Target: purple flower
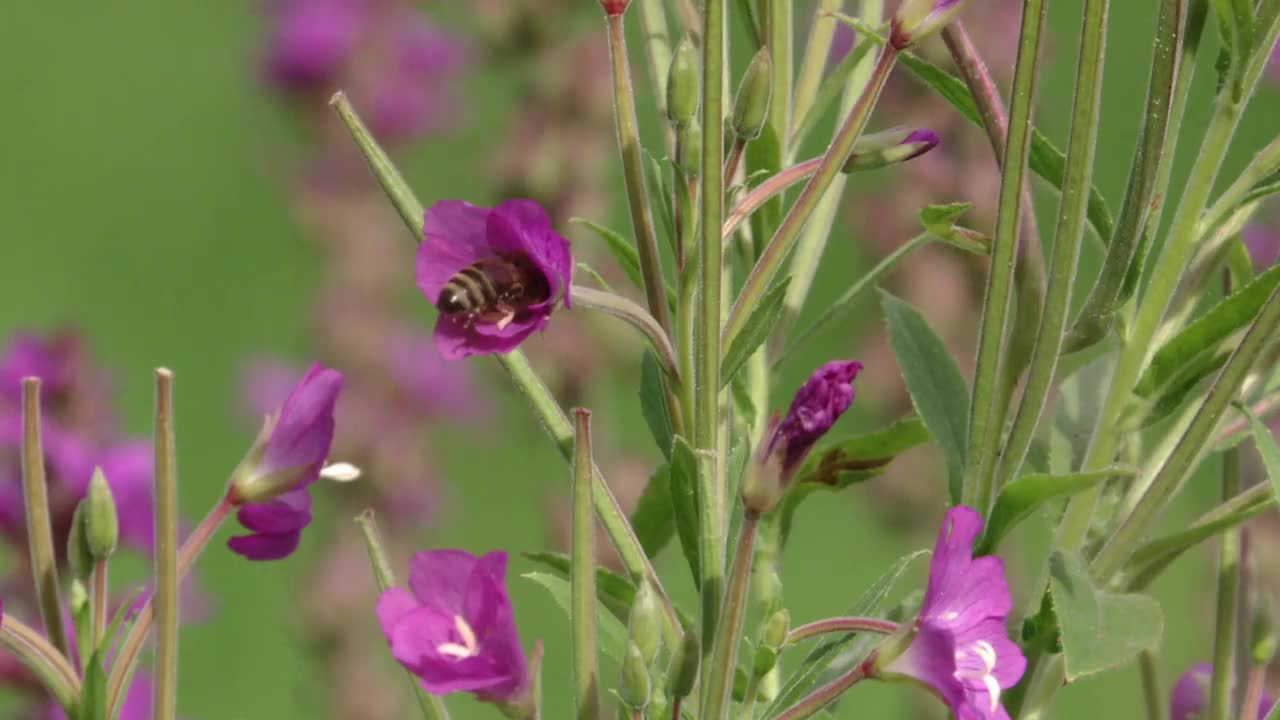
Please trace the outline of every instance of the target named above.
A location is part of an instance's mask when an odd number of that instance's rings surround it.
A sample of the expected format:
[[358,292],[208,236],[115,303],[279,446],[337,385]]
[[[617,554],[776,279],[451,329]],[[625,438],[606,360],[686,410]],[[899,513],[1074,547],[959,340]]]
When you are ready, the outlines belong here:
[[[1209,690],[1213,667],[1208,663],[1198,663],[1182,674],[1173,688],[1170,709],[1170,720],[1191,720],[1202,716],[1208,704]],[[1264,695],[1258,710],[1257,720],[1263,720],[1277,701]]]
[[302,531],[311,523],[311,499],[308,491],[304,488],[283,493],[268,502],[241,506],[237,513],[237,519],[251,534],[232,537],[228,542],[228,547],[234,552],[250,560],[265,561],[282,559],[293,553],[299,545]]
[[[150,441],[140,440],[125,443],[108,449],[99,457],[98,462],[107,480],[115,502],[121,540],[128,545],[149,552],[153,552],[155,539],[153,505],[154,452]],[[82,492],[87,492],[87,485]]]
[[528,687],[526,666],[504,580],[507,558],[505,552],[491,552],[480,559],[462,550],[439,550],[416,553],[410,564],[409,589],[391,588],[382,594],[377,606],[377,616],[395,659],[420,679],[424,689],[437,696],[457,692],[471,692],[484,701],[509,703],[518,700]]
[[1252,224],[1245,227],[1242,233],[1242,238],[1252,262],[1255,272],[1262,272],[1275,264],[1280,257],[1280,232],[1273,228],[1260,224]]
[[852,403],[855,393],[852,384],[862,367],[858,361],[831,361],[818,368],[796,393],[785,418],[773,428],[765,453],[766,457],[780,462],[782,482],[786,483],[801,465],[816,441],[825,435]]
[[[416,277],[419,288],[436,306],[444,306],[435,331],[436,346],[442,356],[451,359],[480,354],[505,353],[514,349],[528,336],[546,326],[556,305],[562,300],[568,308],[572,262],[568,242],[552,228],[548,216],[538,204],[529,200],[510,200],[492,209],[478,207],[462,201],[439,201],[425,212],[424,240],[419,246],[416,259]],[[496,297],[480,298],[482,291],[455,293],[450,284],[461,271],[469,268],[487,278]],[[484,282],[466,278],[475,286]]]
[[406,140],[426,132],[443,129],[451,120],[457,103],[454,97],[459,74],[466,64],[467,48],[461,41],[431,24],[419,12],[405,11],[387,20],[391,29],[386,54],[391,62],[376,78],[371,93],[370,122],[377,137],[388,142]]
[[1000,557],[990,556],[972,558],[973,544],[983,528],[981,517],[969,507],[957,506],[947,512],[934,550],[925,597],[918,618],[876,652],[872,673],[882,677],[899,677],[919,682],[939,696],[961,720],[1008,720],[1008,714],[999,703],[1001,691],[1016,684],[1026,667],[1020,648],[1007,637],[1006,619],[1013,604]]
[[4,355],[0,360],[0,398],[18,408],[21,402],[21,379],[29,376],[42,378],[42,397],[58,395],[66,391],[74,382],[76,375],[76,360],[75,355],[65,338],[45,338],[37,335],[17,334],[12,337]]
[[268,418],[258,439],[236,472],[230,492],[231,501],[236,505],[264,502],[286,492],[304,488],[316,480],[330,450],[335,430],[334,410],[343,382],[343,374],[315,363],[294,388],[275,417]]
[[[137,671],[132,680],[126,693],[116,720],[150,720],[152,716],[152,707],[153,685],[151,678],[142,671]],[[34,717],[42,720],[66,720],[66,715],[55,702],[49,702],[42,713]]]
[[485,414],[486,404],[474,384],[467,365],[445,361],[434,347],[432,339],[424,333],[405,329],[389,336],[386,357],[386,370],[401,399],[412,411],[425,417],[447,417],[454,420],[474,419]]
[[356,49],[364,14],[360,3],[355,0],[278,0],[272,9],[273,26],[265,63],[267,77],[273,84],[287,91],[334,90],[338,77]]

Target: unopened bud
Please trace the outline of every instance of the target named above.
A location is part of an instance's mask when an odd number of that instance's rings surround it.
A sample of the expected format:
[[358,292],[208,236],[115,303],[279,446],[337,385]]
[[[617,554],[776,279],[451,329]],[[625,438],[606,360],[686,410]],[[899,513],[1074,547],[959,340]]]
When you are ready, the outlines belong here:
[[116,551],[119,529],[117,512],[114,499],[106,478],[101,468],[95,468],[89,486],[85,502],[84,521],[85,540],[92,557],[97,560],[106,560]]
[[[762,447],[761,452],[757,454],[757,460],[746,464],[741,482],[740,493],[744,508],[748,512],[760,515],[768,513],[777,506],[783,495],[782,464],[782,453],[769,452],[767,447]],[[778,424],[776,415],[771,421],[769,430],[765,436],[772,436]]]
[[649,704],[651,688],[648,666],[641,651],[634,642],[628,642],[626,653],[622,668],[622,680],[619,690],[619,695],[624,704],[633,710],[642,710]]
[[677,128],[683,128],[693,122],[697,115],[700,93],[698,52],[687,34],[675,48],[669,68],[667,90],[667,113],[669,121]]
[[601,0],[601,4],[607,15],[612,16],[621,15],[628,7],[630,0]]
[[964,4],[963,0],[904,0],[900,6],[891,23],[890,44],[897,49],[903,49],[940,30],[953,20]]
[[1273,614],[1275,607],[1264,597],[1260,597],[1254,610],[1250,633],[1250,652],[1253,663],[1260,668],[1269,666],[1280,648],[1280,641],[1277,637]]
[[701,169],[702,140],[703,134],[700,125],[695,122],[688,125],[680,130],[684,148],[682,168],[686,176],[691,179],[699,177]]
[[733,112],[732,127],[735,135],[741,140],[750,140],[758,137],[764,126],[769,111],[772,81],[771,72],[771,63],[768,48],[763,48],[756,53],[746,71],[739,86]]
[[667,690],[672,699],[682,699],[689,695],[695,685],[698,675],[701,652],[700,640],[697,631],[689,630],[684,633],[680,643],[673,653],[668,670],[668,681]]
[[661,613],[655,593],[648,582],[642,580],[636,592],[631,609],[629,623],[629,633],[631,641],[638,647],[647,665],[653,663],[659,651],[661,642]]
[[68,564],[71,570],[73,578],[82,579],[89,577],[92,572],[94,564],[94,558],[89,548],[86,537],[85,522],[87,500],[78,504],[73,515],[67,542],[67,552]]
[[790,630],[791,618],[788,610],[784,608],[774,613],[765,624],[761,633],[761,642],[764,646],[775,649],[780,649],[785,643]]
[[852,153],[841,170],[846,173],[876,169],[889,165],[908,161],[927,153],[939,144],[939,136],[931,130],[922,129],[894,128],[882,132],[864,135],[859,138]]

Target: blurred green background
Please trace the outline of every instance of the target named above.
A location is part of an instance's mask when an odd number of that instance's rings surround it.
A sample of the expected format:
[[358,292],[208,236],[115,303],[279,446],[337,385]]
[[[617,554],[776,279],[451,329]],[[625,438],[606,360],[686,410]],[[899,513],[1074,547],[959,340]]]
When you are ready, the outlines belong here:
[[[8,3],[0,15],[0,333],[69,324],[82,328],[105,365],[116,371],[128,427],[140,433],[149,429],[150,368],[164,364],[176,372],[183,511],[192,519],[204,514],[250,440],[236,419],[234,374],[245,355],[267,349],[306,359],[308,303],[318,276],[318,259],[291,219],[280,165],[294,132],[258,79],[255,62],[262,33],[260,11],[252,2],[177,3],[135,0],[123,3]],[[187,628],[182,639],[181,714],[196,720],[326,717],[317,674],[297,640],[295,605],[309,589],[298,582],[317,533],[348,518],[324,516],[321,492],[322,518],[294,557],[276,564],[247,564],[216,543],[197,568],[217,603],[210,621]],[[480,360],[484,381],[501,401],[500,437],[478,438],[445,429],[436,445],[446,475],[453,480],[450,511],[421,538],[421,545],[521,551],[546,546],[545,519],[534,511],[565,484],[567,469],[490,363]],[[836,501],[808,505],[786,557],[787,600],[797,623],[838,612],[902,553],[931,544],[931,536],[904,534],[891,525],[866,489],[855,489]],[[513,103],[510,86],[519,69],[486,64],[466,83],[466,121],[455,135],[418,144],[405,158],[407,174],[424,201],[455,196],[483,204],[497,193],[483,164]],[[1145,93],[1155,2],[1113,3],[1097,182],[1117,208]],[[1167,682],[1209,651],[1208,553],[1182,563],[1156,586],[1169,618],[1164,655]],[[546,718],[567,717],[567,621],[543,591],[517,576],[534,568],[516,557],[509,580],[525,645],[546,641]],[[1081,2],[1052,2],[1049,68],[1042,80],[1038,118],[1052,139],[1065,141]],[[1139,714],[1137,674],[1132,667],[1064,689],[1055,717],[1131,718]],[[591,398],[629,447],[655,456],[639,418],[631,365]],[[913,690],[873,685],[859,688],[839,717],[902,717],[920,714]],[[856,237],[840,237],[830,251],[812,306],[834,295],[871,258]],[[1266,90],[1246,119],[1227,167],[1235,168],[1274,131],[1280,98]],[[810,367],[850,346],[835,337],[814,344],[784,372],[774,404],[780,406]],[[1183,127],[1191,149],[1208,113],[1212,77],[1202,71]],[[1217,492],[1212,483],[1198,482],[1166,521],[1185,519]],[[663,559],[680,598],[692,595],[678,553],[669,548]],[[881,320],[870,302],[840,337],[875,331]],[[455,718],[490,717],[490,711],[460,697]],[[1046,541],[1045,528],[1031,526],[1020,540],[1026,548]],[[872,426],[877,418],[854,410],[846,427]],[[412,283],[411,245],[404,243],[404,283]],[[1054,205],[1047,201],[1039,206],[1047,236]],[[626,226],[620,194],[611,221]],[[355,620],[377,633],[373,613]],[[1015,590],[1021,604],[1028,598],[1025,582]],[[582,0],[588,23],[596,3]],[[384,672],[399,672],[388,656]]]

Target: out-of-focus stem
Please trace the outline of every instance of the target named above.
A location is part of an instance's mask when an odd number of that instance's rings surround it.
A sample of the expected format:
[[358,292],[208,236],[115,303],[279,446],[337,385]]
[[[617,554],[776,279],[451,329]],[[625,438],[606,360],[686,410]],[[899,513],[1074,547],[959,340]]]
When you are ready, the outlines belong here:
[[[1219,550],[1213,663],[1211,676],[1207,720],[1228,720],[1232,717],[1233,685],[1236,674],[1236,654],[1238,627],[1241,533],[1239,525],[1225,530],[1219,536]],[[1240,449],[1236,447],[1224,451],[1222,459],[1222,499],[1228,502],[1238,494],[1240,485]]]
[[154,606],[159,620],[153,670],[155,720],[172,720],[176,717],[178,670],[178,598],[179,572],[177,476],[173,410],[173,375],[168,369],[160,368],[155,373],[154,453],[156,524],[156,546],[154,563],[155,585]]
[[725,188],[730,186],[737,172],[744,153],[747,141],[741,138],[736,138],[724,163],[723,176],[723,181]]
[[573,460],[571,558],[571,608],[572,664],[575,700],[578,720],[595,720],[601,716],[598,674],[596,617],[595,548],[595,529],[591,503],[593,464],[590,430],[590,411],[578,407],[574,411],[575,449]]
[[1142,682],[1143,694],[1147,720],[1165,720],[1168,716],[1165,706],[1165,697],[1159,675],[1158,659],[1154,652],[1149,650],[1143,650],[1138,657],[1138,661]]
[[[378,527],[374,512],[370,509],[365,509],[355,519],[364,539],[376,583],[380,593],[396,585],[396,577]],[[416,676],[406,672],[406,676],[413,689],[421,711],[425,720],[448,720],[449,714],[442,698],[428,693],[422,687]]]
[[707,720],[724,720],[729,717],[733,680],[737,664],[738,649],[747,607],[749,580],[754,557],[754,543],[760,519],[759,514],[748,510],[744,515],[713,643],[710,661],[706,668],[707,673],[701,717]]
[[23,426],[21,458],[24,507],[32,576],[43,627],[52,644],[60,654],[66,655],[68,646],[63,617],[56,552],[54,547],[48,501],[48,491],[41,432],[40,378],[26,377],[21,380],[22,394],[22,418]]
[[421,242],[424,217],[424,209],[399,171],[362,121],[343,91],[339,91],[331,97],[329,102],[341,119],[364,156],[372,172],[410,232]]
[[[814,102],[828,63],[836,26],[837,20],[831,13],[840,11],[843,4],[842,0],[821,0],[815,12],[805,51],[796,79],[792,115],[793,122],[797,123],[807,115]],[[789,131],[793,132],[796,128],[792,127]]]
[[[1249,720],[1259,717],[1265,684],[1267,667],[1259,665],[1251,668],[1249,674],[1241,709],[1240,718]],[[1268,720],[1273,716],[1268,716]]]
[[770,103],[768,124],[773,128],[783,158],[787,157],[788,152],[792,105],[793,69],[793,0],[769,0],[766,22],[766,41],[770,51],[772,78],[771,84],[772,98]]
[[786,168],[766,179],[743,196],[727,216],[722,229],[722,241],[727,242],[739,226],[768,201],[790,187],[813,176],[823,160],[819,157]]
[[634,89],[629,68],[624,27],[625,14],[607,15],[608,32],[613,82],[616,126],[626,188],[646,298],[650,313],[667,333],[670,328],[670,314],[666,303],[665,286],[655,230],[644,174],[644,162],[635,109]]
[[80,699],[81,685],[78,674],[67,658],[63,655],[38,631],[11,615],[6,615],[0,625],[0,648],[9,653],[38,678],[41,684],[67,712],[69,716],[74,717],[74,710]]
[[857,665],[852,669],[829,683],[819,688],[777,716],[776,720],[801,720],[812,716],[840,695],[857,683],[865,679],[867,670],[864,662]]
[[1018,242],[1031,133],[1031,117],[1038,77],[1039,52],[1047,8],[1044,0],[1028,0],[1024,5],[1006,139],[992,255],[981,321],[968,434],[968,453],[962,501],[984,514],[992,498],[995,451],[999,443],[1005,408],[1000,406],[1002,375],[1007,324],[1010,311]]
[[658,115],[663,117],[666,113],[666,100],[668,76],[668,69],[671,63],[671,51],[663,0],[632,0],[640,16],[640,21],[646,40],[645,44],[649,61],[649,71],[655,93]]

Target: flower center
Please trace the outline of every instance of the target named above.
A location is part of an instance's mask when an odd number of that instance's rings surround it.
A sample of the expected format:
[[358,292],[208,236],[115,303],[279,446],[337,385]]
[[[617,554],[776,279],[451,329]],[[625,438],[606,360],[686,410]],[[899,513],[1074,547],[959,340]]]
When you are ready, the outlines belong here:
[[987,640],[979,640],[966,649],[956,653],[957,664],[972,657],[976,657],[981,663],[981,668],[958,668],[954,675],[957,679],[968,680],[978,680],[984,684],[990,696],[990,711],[995,712],[999,706],[999,700],[1001,689],[999,684],[993,673],[997,660],[996,650]]
[[440,644],[437,648],[438,653],[460,660],[475,656],[478,652],[478,645],[475,633],[468,623],[461,616],[455,615],[454,620],[456,631],[462,643],[449,642]]

